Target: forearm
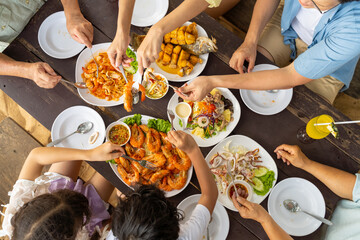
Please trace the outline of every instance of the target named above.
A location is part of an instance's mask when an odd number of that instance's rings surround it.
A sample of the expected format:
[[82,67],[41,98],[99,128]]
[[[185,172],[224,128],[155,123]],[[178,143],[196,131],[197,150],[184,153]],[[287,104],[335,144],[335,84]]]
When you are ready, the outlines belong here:
[[74,15],[81,14],[80,8],[78,2],[78,0],[61,0],[61,2],[63,6],[66,18],[68,19],[69,16]]
[[270,240],[291,240],[292,238],[274,221],[270,215],[266,215],[265,219],[261,224],[266,233]]
[[135,0],[119,0],[119,7],[117,25],[117,34],[122,34],[129,35],[130,31],[131,21],[133,9],[135,4]]
[[271,18],[276,10],[279,4],[280,0],[257,0],[255,5],[254,8],[249,28],[247,34],[245,38],[245,41],[257,44],[257,43],[264,28],[267,23]]
[[192,161],[201,190],[202,195],[200,200],[199,203],[201,203],[207,207],[211,213],[216,203],[218,192],[216,184],[212,174],[199,148],[197,148],[188,154],[190,158]]
[[206,9],[209,5],[205,0],[185,0],[179,6],[157,23],[150,29],[152,29],[163,35],[171,31],[180,26],[185,22],[195,17]]
[[325,165],[311,160],[305,164],[305,165],[302,169],[308,172],[314,176],[327,186],[333,192],[340,197],[352,200],[352,194],[356,179],[355,175],[335,168]]
[[237,89],[261,90],[278,89],[288,89],[305,83],[311,81],[311,79],[307,79],[296,72],[292,64],[284,68],[281,68],[273,70],[260,71],[243,74],[224,75],[220,75],[208,76],[210,84],[216,87],[221,87]]
[[16,61],[5,55],[1,53],[0,54],[0,67],[1,65],[0,71],[0,75],[14,76],[18,77],[27,78],[31,78],[30,73],[28,70],[30,65],[30,63],[24,62]]

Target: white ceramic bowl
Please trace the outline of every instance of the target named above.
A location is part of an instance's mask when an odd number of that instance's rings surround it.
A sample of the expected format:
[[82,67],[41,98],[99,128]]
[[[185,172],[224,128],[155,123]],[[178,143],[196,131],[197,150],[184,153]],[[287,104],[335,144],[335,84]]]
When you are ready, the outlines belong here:
[[[155,76],[159,76],[163,78],[165,80],[167,88],[166,91],[161,97],[157,98],[152,97],[147,94],[146,95],[147,98],[154,100],[158,100],[164,97],[167,93],[169,89],[169,84],[167,78],[163,75],[159,73],[156,73],[152,72]],[[149,81],[149,76],[148,74],[149,68],[145,71],[144,75],[144,79],[142,83],[142,84],[145,88],[145,84],[143,84],[147,81]]]
[[126,144],[129,140],[131,136],[131,130],[129,126],[125,123],[121,121],[117,121],[112,123],[106,128],[106,140],[110,142],[109,135],[111,128],[117,125],[121,125],[126,127],[127,128],[129,132],[129,136],[126,142],[121,145],[122,146]]
[[[235,186],[236,184],[240,184],[242,185],[246,188],[248,193],[248,197],[246,199],[249,201],[251,201],[253,193],[252,187],[247,182],[240,180],[234,180]],[[234,184],[231,182],[228,187],[226,191],[227,196],[232,202],[232,199],[230,195],[230,190],[231,188]]]

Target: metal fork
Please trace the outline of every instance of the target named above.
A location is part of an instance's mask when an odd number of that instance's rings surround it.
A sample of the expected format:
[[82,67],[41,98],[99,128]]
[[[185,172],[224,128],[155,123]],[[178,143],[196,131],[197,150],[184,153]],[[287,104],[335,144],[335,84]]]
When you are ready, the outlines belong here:
[[89,49],[90,51],[93,59],[96,65],[97,69],[97,79],[99,76],[99,68],[97,62],[96,62],[92,51],[90,47]]
[[122,156],[120,156],[129,160],[138,162],[141,166],[153,171],[155,171],[157,168],[154,164],[148,161],[144,160],[137,160],[128,156],[124,155]]
[[173,126],[173,120],[175,119],[175,115],[173,111],[169,109],[167,109],[167,111],[170,117],[171,123],[171,129],[174,130],[175,130]]

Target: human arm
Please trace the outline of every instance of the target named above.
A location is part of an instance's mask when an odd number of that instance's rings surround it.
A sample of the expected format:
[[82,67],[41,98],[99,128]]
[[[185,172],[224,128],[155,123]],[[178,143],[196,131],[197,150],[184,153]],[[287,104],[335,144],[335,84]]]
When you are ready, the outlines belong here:
[[241,197],[236,198],[235,194],[231,197],[234,205],[238,211],[241,217],[248,219],[252,219],[260,223],[265,231],[270,240],[288,240],[292,239],[272,218],[269,214],[261,205],[247,201],[247,200]]
[[191,160],[193,165],[200,185],[201,191],[201,195],[200,199],[198,203],[203,205],[209,210],[210,214],[212,213],[216,203],[218,195],[218,192],[216,184],[212,174],[202,154],[200,149],[194,139],[190,135],[185,133],[182,131],[170,131],[168,134],[168,140],[177,147],[185,152]]
[[39,176],[41,175],[41,172],[44,166],[49,165],[55,163],[63,162],[80,160],[95,161],[103,161],[108,160],[119,157],[125,153],[122,147],[108,142],[94,149],[88,150],[84,150],[67,148],[45,147],[41,147],[33,149],[28,156],[20,172],[19,179],[35,180]]
[[162,41],[164,35],[169,32],[180,26],[188,20],[193,18],[206,9],[210,5],[204,0],[185,0],[175,9],[169,14],[157,23],[151,27],[145,38],[137,51],[138,58],[139,70],[142,75],[143,69],[148,67],[150,64],[156,60],[161,49],[161,45]]
[[255,4],[249,28],[243,43],[241,45],[233,54],[231,59],[229,63],[232,68],[241,73],[243,73],[243,65],[245,60],[249,62],[248,70],[246,71],[251,72],[255,64],[256,57],[257,51],[257,44],[259,40],[261,34],[264,28],[267,23],[271,18],[276,10],[279,4],[280,0],[257,0]]
[[[273,70],[260,71],[247,73],[247,74],[220,75],[208,76],[202,76],[198,77],[188,85],[181,87],[177,92],[183,99],[191,101],[201,101],[213,88],[220,87],[238,89],[260,90],[281,89],[285,89],[292,88],[296,86],[304,84],[312,80],[301,75],[295,70],[293,63],[286,67]],[[186,93],[190,96],[187,97],[180,93]]]
[[356,176],[355,175],[332,167],[310,160],[301,150],[298,146],[294,146],[283,144],[276,148],[274,152],[277,154],[277,158],[282,160],[289,165],[291,164],[310,173],[322,182],[332,191],[337,195],[343,198],[352,200],[353,199],[352,195],[356,180]]
[[122,63],[123,56],[126,57],[126,50],[129,44],[130,40],[130,29],[132,14],[135,2],[135,0],[119,0],[119,6],[117,24],[117,29],[115,37],[107,51],[110,61],[114,68],[118,69],[118,68]]
[[82,44],[84,44],[89,48],[93,47],[92,46],[93,36],[93,28],[91,24],[88,20],[85,19],[80,10],[79,3],[78,5],[78,0],[61,0],[64,9],[66,20],[66,24],[68,31],[73,39],[78,42]]
[[51,67],[47,63],[41,62],[32,63],[16,61],[9,57],[1,53],[0,54],[0,75],[14,76],[28,79],[32,80],[39,86],[43,88],[51,88],[55,87],[58,82],[60,81],[61,77],[57,75]]

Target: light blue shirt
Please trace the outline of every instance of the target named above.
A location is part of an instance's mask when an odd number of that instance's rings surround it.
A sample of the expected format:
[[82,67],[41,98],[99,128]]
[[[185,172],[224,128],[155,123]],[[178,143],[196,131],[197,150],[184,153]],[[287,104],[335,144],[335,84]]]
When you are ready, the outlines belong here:
[[349,86],[353,76],[355,68],[360,56],[360,1],[354,1],[341,4],[323,14],[323,15],[315,29],[312,43],[308,46],[308,50],[295,59],[296,56],[296,50],[295,39],[299,37],[291,26],[293,20],[297,14],[301,6],[298,0],[285,0],[281,21],[281,32],[284,37],[284,43],[289,45],[292,51],[291,58],[296,60],[294,62],[295,70],[302,76],[312,79],[317,79],[329,75],[344,83],[344,87],[340,91],[346,90]]
[[353,191],[353,201],[346,200],[342,200],[338,203],[336,208],[331,219],[333,225],[328,227],[325,238],[327,240],[344,240],[342,239],[351,240],[360,240],[360,174],[356,174],[356,182]]

